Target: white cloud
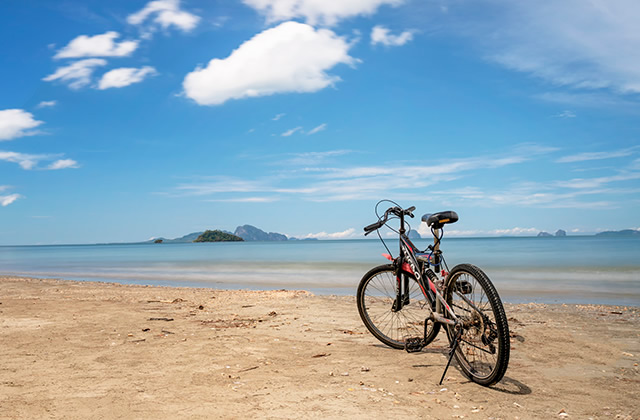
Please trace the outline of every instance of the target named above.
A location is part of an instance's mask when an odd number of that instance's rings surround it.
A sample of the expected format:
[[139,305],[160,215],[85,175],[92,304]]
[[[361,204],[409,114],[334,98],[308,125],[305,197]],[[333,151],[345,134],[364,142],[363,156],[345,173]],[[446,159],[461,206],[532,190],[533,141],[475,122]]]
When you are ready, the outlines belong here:
[[585,161],[606,159],[622,157],[630,156],[633,152],[634,148],[629,148],[627,149],[618,150],[614,151],[592,152],[581,153],[562,157],[556,160],[557,163],[568,163]]
[[331,26],[336,24],[339,20],[354,17],[360,15],[373,15],[381,5],[397,6],[405,2],[402,0],[290,0],[243,0],[244,3],[266,16],[268,22],[270,23],[298,18],[305,18],[307,22],[312,25],[318,24]]
[[328,75],[326,71],[341,63],[353,65],[358,61],[347,54],[351,44],[328,29],[315,30],[312,26],[295,22],[285,22],[276,27],[268,29],[245,42],[225,59],[212,59],[205,68],[197,68],[185,77],[183,84],[186,95],[202,105],[219,105],[229,100],[293,92],[314,92],[333,85],[341,79],[336,76]]
[[277,121],[286,115],[285,113],[281,113],[276,115],[272,118],[273,121]]
[[52,170],[64,169],[71,168],[78,168],[78,164],[75,160],[69,159],[59,159],[61,160],[57,160],[48,166],[47,169]]
[[158,72],[152,67],[147,66],[140,68],[120,68],[109,71],[103,75],[98,84],[98,89],[119,88],[143,81],[147,76],[156,74]]
[[10,195],[5,195],[7,196],[0,195],[0,205],[4,207],[8,206],[14,202],[18,199],[24,197],[19,194],[12,194]]
[[[593,89],[608,88],[621,93],[640,93],[640,32],[637,25],[640,20],[640,4],[635,0],[593,0],[586,2],[579,0],[542,0],[534,2],[516,2],[508,0],[491,0],[486,3],[498,20],[491,19],[486,22],[466,22],[464,29],[470,35],[484,43],[490,49],[489,58],[509,68],[528,73],[557,85],[569,86],[582,89]],[[480,33],[468,27],[484,27]]]
[[558,118],[575,118],[576,116],[576,115],[573,111],[567,110],[566,110],[553,116],[555,117]]
[[5,151],[0,151],[0,161],[4,161],[16,163],[22,168],[26,170],[39,169],[46,169],[50,170],[70,168],[75,168],[79,166],[74,160],[68,159],[63,159],[57,160],[44,168],[37,168],[38,164],[42,161],[51,161],[61,156],[59,155],[44,155],[29,154]]
[[327,125],[326,123],[323,123],[310,130],[307,134],[308,135],[312,135],[317,133],[326,129]]
[[413,39],[413,33],[410,31],[405,31],[398,35],[394,35],[390,33],[389,29],[379,25],[373,28],[371,34],[371,45],[380,44],[387,46],[401,46],[405,44]]
[[41,101],[36,107],[36,108],[40,108],[53,107],[57,105],[57,101],[56,100],[52,100],[50,101]]
[[356,238],[356,232],[354,228],[350,228],[342,232],[328,233],[327,232],[311,233],[307,234],[304,238],[329,239],[341,239]]
[[138,47],[138,41],[123,41],[119,43],[113,41],[119,37],[119,33],[114,31],[110,31],[103,34],[93,36],[81,35],[72,40],[68,45],[60,50],[54,57],[55,59],[66,58],[97,57],[118,57],[129,56]]
[[286,137],[290,136],[297,132],[302,130],[302,127],[300,126],[293,128],[286,131],[281,134],[281,136]]
[[42,124],[43,122],[34,119],[33,114],[30,113],[21,109],[7,109],[5,110],[0,110],[0,141],[7,140],[11,140],[15,138],[36,134],[36,132],[30,130]]
[[77,61],[67,66],[58,68],[55,73],[54,73],[42,79],[45,81],[59,80],[68,83],[70,88],[78,89],[87,85],[91,82],[91,77],[96,67],[103,66],[107,64],[106,60],[93,58]]
[[193,30],[198,24],[200,17],[186,11],[180,10],[180,0],[157,0],[148,2],[145,7],[139,11],[128,16],[126,21],[130,24],[135,25],[143,24],[149,17],[154,16],[152,20],[154,23],[159,25],[164,29],[174,26],[185,32]]

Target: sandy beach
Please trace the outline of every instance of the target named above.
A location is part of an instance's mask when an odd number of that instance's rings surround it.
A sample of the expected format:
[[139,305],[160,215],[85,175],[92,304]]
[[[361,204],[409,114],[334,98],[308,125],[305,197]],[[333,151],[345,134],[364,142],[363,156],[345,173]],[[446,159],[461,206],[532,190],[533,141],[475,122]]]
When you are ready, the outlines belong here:
[[354,296],[316,296],[304,291],[244,291],[134,286],[104,283],[0,277],[0,419],[32,418],[376,418],[396,417],[437,419],[458,418],[482,419],[589,418],[640,419],[640,308],[588,305],[506,304],[512,338],[511,361],[504,380],[489,389],[467,381],[454,364],[442,385],[437,385],[446,363],[446,338],[444,334],[422,352],[411,354],[385,347],[367,332],[358,316]]

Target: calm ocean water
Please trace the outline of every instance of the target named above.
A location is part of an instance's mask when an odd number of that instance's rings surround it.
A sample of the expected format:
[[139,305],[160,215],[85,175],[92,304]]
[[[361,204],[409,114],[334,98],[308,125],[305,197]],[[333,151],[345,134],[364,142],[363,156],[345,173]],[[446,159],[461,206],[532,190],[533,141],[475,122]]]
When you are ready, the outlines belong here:
[[[0,246],[0,275],[13,275],[170,286],[267,289],[289,288],[304,289],[327,294],[354,294],[362,275],[374,266],[387,262],[380,254],[387,251],[377,240],[342,240],[334,241],[246,242],[236,243],[113,245],[23,246]],[[442,248],[450,268],[459,263],[468,262],[481,267],[491,278],[504,301],[511,302],[578,303],[596,303],[640,306],[640,240],[631,238],[566,237],[562,238],[444,238]],[[397,240],[388,240],[387,244],[396,256]],[[421,248],[426,247],[428,240],[417,240],[416,245]]]

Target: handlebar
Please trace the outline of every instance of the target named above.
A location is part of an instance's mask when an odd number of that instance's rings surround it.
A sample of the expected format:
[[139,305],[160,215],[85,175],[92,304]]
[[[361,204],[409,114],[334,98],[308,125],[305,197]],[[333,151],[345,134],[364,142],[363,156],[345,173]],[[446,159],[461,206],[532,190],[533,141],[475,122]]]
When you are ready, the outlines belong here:
[[365,227],[364,226],[365,236],[382,227],[388,220],[389,214],[393,214],[394,215],[402,218],[405,214],[412,218],[414,217],[413,212],[415,210],[415,206],[412,206],[406,209],[401,208],[396,206],[397,207],[392,207],[386,210],[382,218],[376,222]]

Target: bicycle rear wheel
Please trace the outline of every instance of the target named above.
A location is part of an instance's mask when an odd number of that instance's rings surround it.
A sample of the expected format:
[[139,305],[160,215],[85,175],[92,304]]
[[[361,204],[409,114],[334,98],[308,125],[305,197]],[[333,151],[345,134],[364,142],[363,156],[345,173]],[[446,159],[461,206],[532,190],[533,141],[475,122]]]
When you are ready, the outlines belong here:
[[[510,350],[509,333],[507,319],[502,303],[494,286],[484,272],[477,267],[469,264],[460,264],[453,268],[447,278],[445,289],[445,298],[458,318],[463,324],[460,341],[455,353],[455,357],[462,371],[468,378],[477,383],[488,386],[496,383],[502,379],[508,366]],[[456,338],[456,332],[454,326],[447,326],[447,333],[451,344]]]
[[425,320],[430,314],[433,303],[424,295],[420,286],[413,275],[402,271],[401,280],[403,291],[401,299],[402,303],[398,305],[397,298],[398,282],[393,265],[389,264],[376,267],[365,274],[360,283],[357,292],[357,302],[358,310],[363,322],[369,331],[379,340],[392,348],[403,349],[405,338],[420,337],[425,338],[425,345],[429,344],[439,332],[440,324],[429,323],[427,337],[424,337],[424,325]]

